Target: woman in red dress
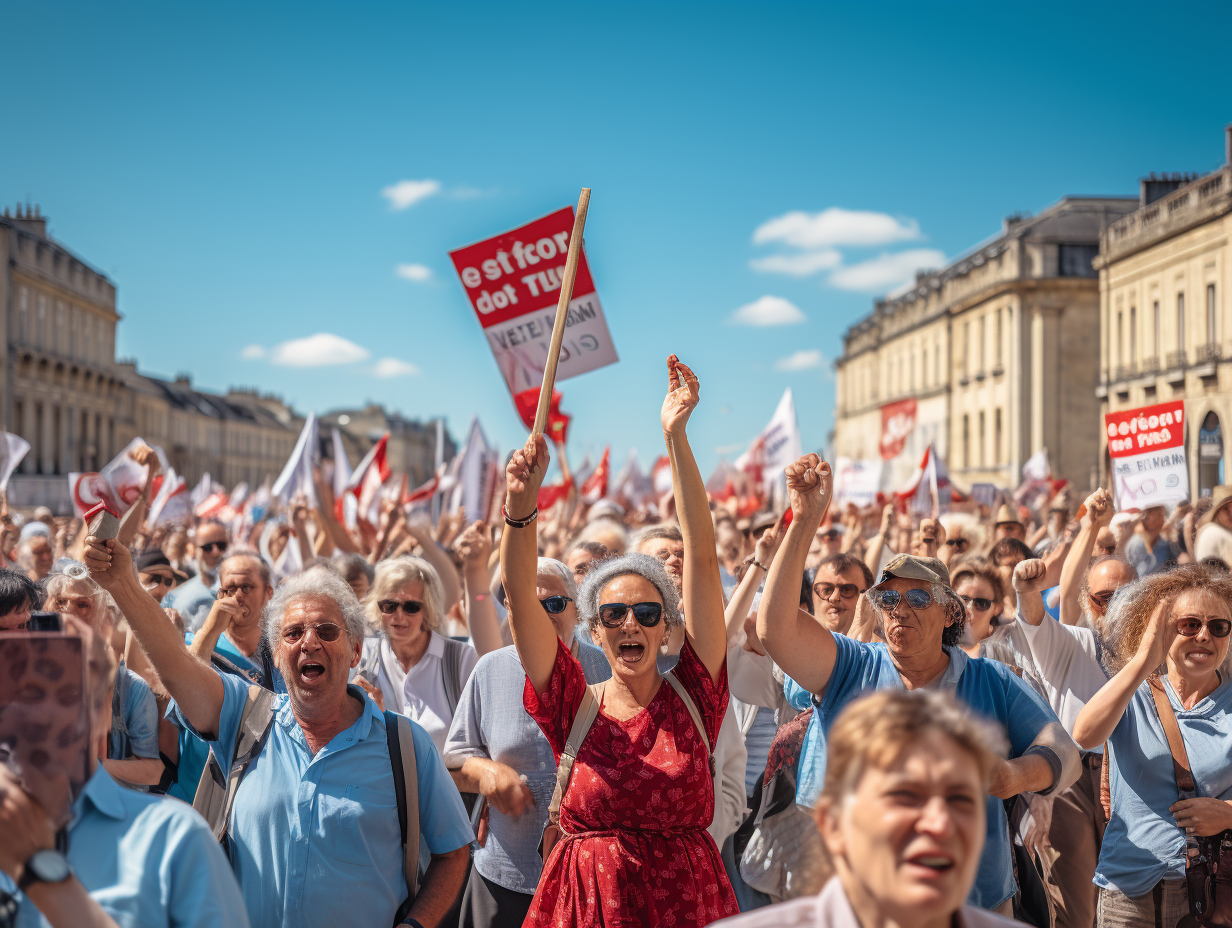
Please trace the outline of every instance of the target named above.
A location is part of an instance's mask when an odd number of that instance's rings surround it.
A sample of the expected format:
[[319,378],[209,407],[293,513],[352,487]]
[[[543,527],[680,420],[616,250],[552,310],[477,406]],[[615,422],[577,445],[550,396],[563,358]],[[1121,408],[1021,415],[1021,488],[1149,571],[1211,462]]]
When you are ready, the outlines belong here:
[[[658,559],[634,554],[596,564],[579,593],[578,611],[612,666],[612,677],[598,691],[599,711],[578,751],[560,811],[561,838],[549,854],[525,926],[550,926],[701,926],[739,911],[718,850],[706,831],[715,810],[710,758],[728,702],[723,602],[714,534],[705,487],[685,435],[686,420],[698,401],[698,378],[673,355],[669,359],[669,390],[663,405],[662,422],[684,542],[683,611],[674,585]],[[561,642],[535,591],[536,536],[533,524],[538,490],[549,460],[545,440],[533,435],[509,462],[501,563],[514,641],[528,677],[523,704],[545,734],[559,760],[587,688],[581,666]],[[685,639],[674,675],[679,691],[658,670],[655,662],[672,629],[683,623]]]

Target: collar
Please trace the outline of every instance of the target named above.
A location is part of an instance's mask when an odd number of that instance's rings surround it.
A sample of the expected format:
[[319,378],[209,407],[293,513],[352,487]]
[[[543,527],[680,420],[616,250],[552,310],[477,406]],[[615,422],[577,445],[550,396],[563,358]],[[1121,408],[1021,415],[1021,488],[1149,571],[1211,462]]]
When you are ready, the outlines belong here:
[[442,635],[435,631],[429,630],[430,640],[425,656],[432,656],[443,660],[445,648],[445,639]]
[[[816,925],[820,928],[862,928],[838,876],[833,876],[817,897],[815,912],[817,916]],[[970,915],[972,911],[967,905],[961,905],[953,915],[951,922],[952,928],[975,928],[979,923],[1004,922],[995,915],[986,920],[980,917],[979,910],[973,910],[977,913],[977,919],[972,919]]]
[[73,804],[73,822],[77,822],[84,816],[87,800],[99,813],[116,820],[126,819],[126,812],[120,787],[107,772],[100,761],[98,766]]
[[[374,701],[368,698],[363,690],[355,684],[348,684],[346,690],[347,695],[359,700],[363,706],[363,711],[355,723],[347,729],[342,730],[331,739],[331,745],[341,735],[351,733],[355,743],[366,739],[371,732],[373,720],[382,714]],[[278,694],[279,705],[277,716],[280,724],[303,746],[307,746],[303,731],[295,717],[289,696],[285,694]]]
[[949,663],[941,675],[926,688],[947,691],[955,690],[970,658],[961,647],[942,647],[949,658]]

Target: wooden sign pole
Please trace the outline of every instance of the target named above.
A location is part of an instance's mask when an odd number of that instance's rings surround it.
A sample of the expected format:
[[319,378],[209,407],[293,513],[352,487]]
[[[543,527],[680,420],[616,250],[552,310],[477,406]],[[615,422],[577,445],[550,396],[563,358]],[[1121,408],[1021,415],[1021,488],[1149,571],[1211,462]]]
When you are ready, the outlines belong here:
[[576,210],[573,230],[570,238],[567,258],[541,389],[532,435],[541,435],[545,432],[566,322],[568,306],[571,300],[577,268],[581,250],[591,188],[582,188]]

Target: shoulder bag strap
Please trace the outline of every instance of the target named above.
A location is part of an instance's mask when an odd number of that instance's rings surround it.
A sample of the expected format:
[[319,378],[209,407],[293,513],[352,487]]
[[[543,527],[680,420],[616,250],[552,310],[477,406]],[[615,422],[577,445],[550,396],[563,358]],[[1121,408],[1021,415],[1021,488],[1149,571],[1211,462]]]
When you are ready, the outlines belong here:
[[549,824],[559,825],[560,808],[571,777],[572,769],[581,745],[593,724],[599,710],[602,697],[603,684],[601,683],[586,688],[558,764],[556,786],[549,805]]
[[420,838],[417,766],[411,720],[403,715],[386,710],[384,714],[388,749],[394,783],[402,844],[404,877],[408,888],[408,897],[398,911],[398,921],[402,920],[409,911],[418,891]]
[[443,683],[447,701],[451,715],[455,712],[463,687],[462,674],[461,670],[465,644],[446,637],[443,659]]
[[1150,687],[1160,721],[1166,737],[1172,757],[1177,785],[1182,798],[1189,798],[1195,792],[1195,785],[1178,721],[1170,701],[1161,681],[1155,674],[1149,678]]
[[215,838],[221,842],[225,838],[229,825],[229,819],[239,785],[262,748],[273,725],[275,693],[253,684],[248,690],[238,729],[231,767],[225,778],[214,754],[210,752],[194,797],[193,807],[210,825]]
[[1109,759],[1109,744],[1104,742],[1101,767],[1100,799],[1106,823],[1111,820],[1110,766]]
[[699,734],[706,751],[712,780],[716,774],[715,760],[712,753],[708,735],[704,726],[698,709],[694,701],[674,673],[670,671],[663,674],[665,681],[672,687],[683,702]]

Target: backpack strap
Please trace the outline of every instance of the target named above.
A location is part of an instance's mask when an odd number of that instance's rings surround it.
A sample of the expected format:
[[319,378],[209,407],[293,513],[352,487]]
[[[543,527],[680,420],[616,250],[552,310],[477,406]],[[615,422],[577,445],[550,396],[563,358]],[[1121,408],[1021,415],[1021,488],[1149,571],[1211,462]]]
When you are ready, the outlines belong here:
[[1104,742],[1101,769],[1100,798],[1106,824],[1111,820],[1112,807],[1111,803],[1110,782],[1109,743]]
[[1189,798],[1195,792],[1195,785],[1186,750],[1176,716],[1169,699],[1158,676],[1153,674],[1148,678],[1156,709],[1167,740],[1172,758],[1177,786],[1182,798]]
[[716,767],[708,736],[696,704],[674,673],[670,671],[662,675],[666,682],[672,687],[683,702],[699,734],[706,751],[712,780],[716,774]]
[[557,766],[557,777],[555,789],[550,802],[548,813],[548,824],[559,826],[560,807],[568,787],[574,763],[581,745],[589,731],[599,711],[604,683],[587,686]]
[[402,843],[404,877],[408,888],[408,896],[397,912],[397,923],[403,922],[418,892],[420,838],[418,781],[411,720],[406,716],[386,710],[384,714],[388,749],[392,770]]
[[193,807],[209,824],[216,840],[225,841],[231,812],[239,785],[261,750],[273,725],[276,694],[259,686],[253,685],[248,688],[245,704],[241,713],[230,770],[225,777],[214,753],[210,752],[194,797]]
[[451,716],[456,710],[464,684],[462,677],[462,663],[466,647],[465,643],[446,637],[443,659],[443,681],[445,693]]

